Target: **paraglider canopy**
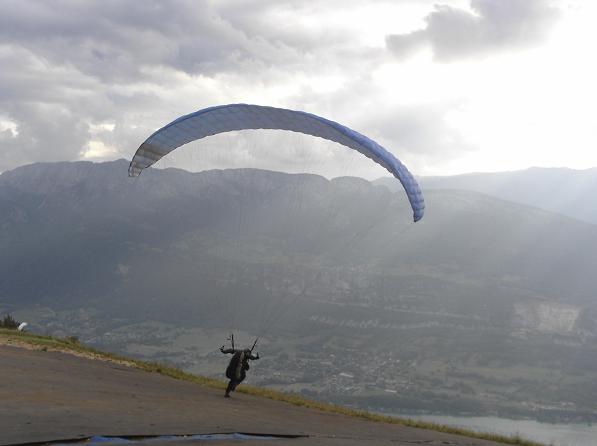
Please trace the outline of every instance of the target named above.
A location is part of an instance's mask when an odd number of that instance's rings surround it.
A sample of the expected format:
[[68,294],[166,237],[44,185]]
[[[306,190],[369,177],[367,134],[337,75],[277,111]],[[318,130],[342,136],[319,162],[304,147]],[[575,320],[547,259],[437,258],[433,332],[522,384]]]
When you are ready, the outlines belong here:
[[176,148],[195,140],[225,132],[252,129],[275,129],[292,131],[310,135],[333,141],[358,151],[386,169],[402,183],[412,208],[414,221],[418,221],[423,217],[425,206],[423,197],[418,183],[409,171],[395,156],[373,140],[355,131],[336,122],[305,112],[265,106],[242,104],[231,104],[211,107],[180,117],[152,134],[137,150],[129,166],[129,176],[134,177],[172,151]]

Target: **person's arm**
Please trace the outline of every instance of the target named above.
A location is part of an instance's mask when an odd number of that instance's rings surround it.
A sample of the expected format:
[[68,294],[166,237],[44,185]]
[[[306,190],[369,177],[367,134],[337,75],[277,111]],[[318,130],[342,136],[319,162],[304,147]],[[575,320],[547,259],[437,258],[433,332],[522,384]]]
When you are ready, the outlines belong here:
[[223,345],[221,348],[220,346],[220,351],[225,354],[233,354],[237,351],[236,350],[231,348],[227,349],[223,348],[225,347]]

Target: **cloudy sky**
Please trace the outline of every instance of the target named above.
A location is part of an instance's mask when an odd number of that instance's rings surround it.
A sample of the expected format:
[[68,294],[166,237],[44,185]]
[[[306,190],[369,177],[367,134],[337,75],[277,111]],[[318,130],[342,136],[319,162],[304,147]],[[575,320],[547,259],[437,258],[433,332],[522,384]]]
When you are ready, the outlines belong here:
[[[324,2],[307,0],[148,0],[142,1],[0,0],[0,172],[25,164],[42,161],[128,159],[150,133],[179,116],[208,106],[230,103],[251,103],[305,110],[339,122],[371,137],[398,156],[417,175],[451,174],[474,171],[502,171],[537,166],[562,166],[584,168],[597,166],[597,100],[595,50],[597,39],[597,2],[582,0],[328,0]],[[272,131],[253,131],[218,136],[190,144],[162,163],[164,167],[183,166],[193,170],[230,167],[257,167],[290,171],[310,171],[331,176],[349,174],[375,178],[385,174],[369,160],[342,147],[310,137]]]

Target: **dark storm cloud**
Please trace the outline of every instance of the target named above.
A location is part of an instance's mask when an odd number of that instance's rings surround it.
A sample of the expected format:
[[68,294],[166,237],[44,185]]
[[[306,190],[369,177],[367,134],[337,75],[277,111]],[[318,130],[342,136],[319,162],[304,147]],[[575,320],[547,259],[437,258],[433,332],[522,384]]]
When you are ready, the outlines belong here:
[[[140,136],[155,127],[163,111],[159,104],[163,99],[155,91],[177,84],[176,72],[207,76],[240,70],[246,76],[258,71],[262,65],[272,64],[274,59],[289,60],[296,56],[282,41],[272,42],[234,27],[243,25],[240,16],[235,26],[222,17],[207,1],[109,1],[93,2],[4,0],[0,4],[0,91],[0,172],[25,163],[46,160],[71,160],[80,157],[93,135],[88,123],[108,120],[115,124],[114,135],[120,137],[114,143],[122,147],[138,145]],[[18,131],[5,130],[6,122]],[[148,110],[159,110],[149,117]]]
[[[180,113],[191,111],[200,104],[211,105],[216,98],[213,92],[194,92],[195,98],[181,97],[176,88],[228,75],[228,80],[219,83],[237,90],[254,85],[265,87],[287,81],[298,74],[323,71],[324,66],[346,71],[353,64],[359,64],[367,54],[360,48],[354,48],[346,35],[323,28],[307,32],[294,20],[284,20],[279,17],[308,12],[318,2],[304,2],[298,10],[293,2],[246,1],[240,8],[238,2],[195,0],[125,1],[5,0],[0,3],[0,96],[0,172],[21,164],[38,161],[80,158],[86,149],[87,142],[97,136],[103,143],[126,149],[121,153],[124,157],[142,141],[142,137]],[[108,121],[114,125],[113,132],[93,133],[89,124]],[[5,129],[7,121],[10,126],[16,126],[17,132]],[[189,75],[181,79],[180,72]]]
[[83,73],[108,81],[122,82],[143,77],[143,67],[161,65],[193,74],[208,74],[234,70],[244,61],[259,61],[265,64],[282,64],[291,62],[323,42],[316,34],[298,37],[288,31],[287,23],[265,23],[268,2],[238,5],[222,4],[201,0],[156,0],[134,1],[106,0],[99,2],[8,0],[0,3],[0,40],[5,44],[12,44],[24,47],[54,64],[71,64]]
[[74,112],[63,107],[50,104],[21,104],[10,109],[11,119],[18,124],[18,130],[16,134],[12,132],[0,132],[0,171],[4,170],[3,167],[9,168],[33,161],[55,161],[67,159],[77,159],[79,153],[86,143],[88,136],[88,126],[75,117]]
[[206,1],[105,1],[99,2],[33,1],[5,1],[0,4],[0,38],[4,44],[13,44],[24,47],[54,64],[74,66],[80,72],[109,81],[120,81],[139,78],[145,65],[165,65],[189,72],[208,70],[230,58],[248,56],[241,33],[219,18]]
[[15,128],[0,133],[0,172],[23,164],[40,161],[76,160],[80,158],[92,136],[89,123],[107,121],[124,121],[127,115],[146,104],[148,94],[131,91],[125,95],[113,87],[79,71],[70,64],[61,65],[51,62],[32,51],[17,45],[8,46],[0,45],[0,66],[9,68],[0,70],[0,130],[8,124]]
[[398,57],[402,58],[426,46],[430,47],[437,61],[448,62],[463,58],[481,56],[505,50],[532,47],[544,42],[560,14],[550,0],[471,0],[469,11],[444,5],[436,5],[435,10],[426,17],[426,28],[405,34],[396,34],[387,36],[386,41],[388,48]]

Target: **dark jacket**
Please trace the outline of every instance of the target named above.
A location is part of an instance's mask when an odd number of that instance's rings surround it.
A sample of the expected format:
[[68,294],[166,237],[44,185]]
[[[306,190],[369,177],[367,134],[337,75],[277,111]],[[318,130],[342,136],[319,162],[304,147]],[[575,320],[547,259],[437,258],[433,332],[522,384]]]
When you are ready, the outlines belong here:
[[221,352],[233,354],[229,364],[226,370],[226,375],[228,379],[239,382],[244,380],[246,376],[246,372],[250,367],[248,361],[259,359],[259,355],[254,356],[249,349],[240,350],[234,349],[226,349],[220,348]]

